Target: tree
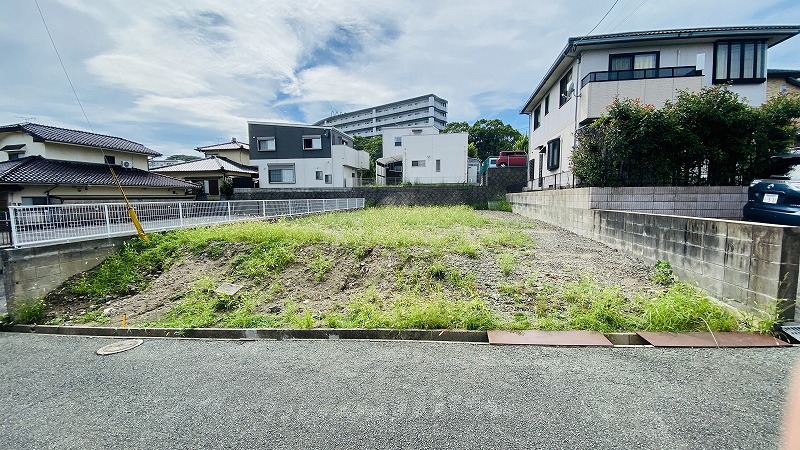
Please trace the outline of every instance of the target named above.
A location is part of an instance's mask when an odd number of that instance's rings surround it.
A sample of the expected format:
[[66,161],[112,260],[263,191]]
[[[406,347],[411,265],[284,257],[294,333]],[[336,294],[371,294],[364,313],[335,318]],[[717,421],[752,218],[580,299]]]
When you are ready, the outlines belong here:
[[191,161],[201,159],[201,157],[190,155],[185,155],[180,154],[176,155],[171,155],[165,158],[165,160],[170,161]]
[[375,161],[382,156],[383,149],[382,136],[377,136],[370,137],[358,136],[354,136],[353,148],[357,150],[363,150],[370,154],[370,167],[369,171],[364,173],[365,178],[375,178]]
[[528,152],[529,144],[529,139],[527,135],[522,135],[514,142],[513,149],[513,150],[518,151],[523,151]]
[[797,119],[800,115],[800,96],[782,95],[772,99],[757,108],[750,106],[724,85],[704,89],[695,93],[679,91],[675,102],[668,102],[660,110],[651,105],[642,105],[638,100],[617,99],[609,106],[608,113],[576,132],[577,146],[572,155],[573,172],[586,184],[594,186],[703,185],[739,185],[749,183],[769,162],[772,156],[787,152],[797,136]]
[[504,123],[498,119],[481,119],[470,125],[466,122],[452,122],[447,125],[443,131],[445,133],[451,133],[468,132],[468,142],[473,145],[476,151],[476,157],[484,159],[490,156],[495,155],[504,150],[509,150],[513,148],[515,142],[522,137],[522,134],[510,125]]

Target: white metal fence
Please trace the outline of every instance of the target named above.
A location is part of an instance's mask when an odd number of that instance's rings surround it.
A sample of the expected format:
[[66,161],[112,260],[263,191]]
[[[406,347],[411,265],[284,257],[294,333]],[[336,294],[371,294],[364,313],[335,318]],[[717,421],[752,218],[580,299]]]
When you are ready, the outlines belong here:
[[[365,198],[342,198],[338,199],[257,200],[206,202],[144,202],[132,204],[139,220],[145,232],[167,230],[204,225],[263,219],[270,219],[344,210],[360,209],[364,207]],[[57,243],[87,240],[114,236],[135,235],[136,231],[124,203],[100,203],[94,204],[49,205],[45,206],[10,206],[9,213],[12,246],[25,247]]]

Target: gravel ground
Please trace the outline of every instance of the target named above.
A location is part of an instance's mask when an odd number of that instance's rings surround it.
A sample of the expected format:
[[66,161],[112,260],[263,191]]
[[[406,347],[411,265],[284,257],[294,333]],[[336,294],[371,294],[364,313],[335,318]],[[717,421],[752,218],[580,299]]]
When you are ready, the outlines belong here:
[[0,447],[13,449],[194,448],[424,448],[661,449],[761,449],[778,447],[782,411],[789,372],[800,354],[797,348],[757,349],[556,348],[419,342],[320,341],[224,341],[149,339],[133,350],[101,358],[93,353],[114,339],[0,333],[0,415]]

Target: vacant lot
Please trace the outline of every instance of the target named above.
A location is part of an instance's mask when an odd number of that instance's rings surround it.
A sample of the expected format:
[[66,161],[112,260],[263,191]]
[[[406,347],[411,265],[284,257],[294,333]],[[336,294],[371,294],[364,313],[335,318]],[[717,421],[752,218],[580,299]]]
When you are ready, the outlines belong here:
[[[45,298],[45,317],[35,321],[119,325],[124,312],[129,326],[198,327],[331,327],[596,329],[600,331],[647,329],[730,329],[753,326],[752,318],[735,316],[685,284],[672,284],[668,267],[657,270],[594,241],[514,214],[495,211],[475,211],[466,207],[385,207],[268,223],[256,222],[152,234],[148,243],[133,241],[94,271],[75,277]],[[225,282],[242,286],[236,295],[217,293],[217,288]]]

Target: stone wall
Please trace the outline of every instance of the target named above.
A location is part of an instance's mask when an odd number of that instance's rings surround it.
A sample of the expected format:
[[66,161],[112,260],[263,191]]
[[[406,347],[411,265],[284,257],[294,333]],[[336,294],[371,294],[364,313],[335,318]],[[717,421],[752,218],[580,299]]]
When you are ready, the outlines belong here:
[[2,260],[7,310],[11,310],[16,302],[42,297],[72,276],[95,267],[132,237],[128,237],[110,238],[37,247],[14,249],[4,249],[0,254]]
[[659,260],[669,261],[679,278],[701,287],[712,296],[735,306],[758,310],[767,309],[770,304],[780,303],[786,319],[795,320],[800,258],[800,228],[717,219],[660,214],[592,209],[591,188],[508,194],[514,212],[562,227],[638,257],[652,264]]
[[485,186],[467,185],[423,185],[401,186],[376,186],[349,188],[311,189],[271,189],[267,188],[251,189],[235,189],[234,200],[265,200],[329,198],[349,197],[354,198],[365,198],[367,202],[379,205],[451,205],[462,204],[471,205],[484,204],[503,196],[509,192],[519,192],[525,184],[527,175],[524,167],[507,167],[503,168],[492,168],[487,171]]

